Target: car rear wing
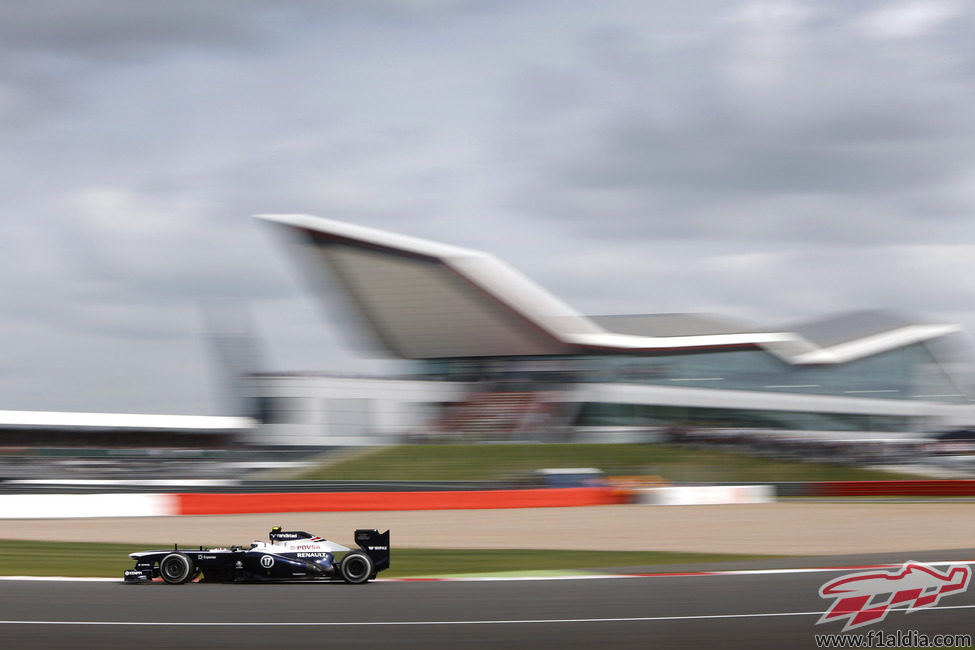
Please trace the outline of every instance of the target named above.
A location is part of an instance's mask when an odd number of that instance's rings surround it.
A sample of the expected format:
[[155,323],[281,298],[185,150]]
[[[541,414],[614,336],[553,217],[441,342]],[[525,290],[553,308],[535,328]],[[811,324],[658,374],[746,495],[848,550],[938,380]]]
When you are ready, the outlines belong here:
[[390,531],[388,530],[380,534],[376,529],[357,529],[355,532],[355,542],[372,560],[376,573],[390,567]]

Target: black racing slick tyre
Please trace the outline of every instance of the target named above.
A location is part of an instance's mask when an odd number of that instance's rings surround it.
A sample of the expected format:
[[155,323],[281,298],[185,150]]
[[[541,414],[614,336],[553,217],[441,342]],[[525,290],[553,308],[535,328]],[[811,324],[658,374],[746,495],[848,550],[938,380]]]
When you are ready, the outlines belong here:
[[361,584],[365,583],[372,577],[374,570],[374,566],[370,557],[364,553],[358,552],[349,552],[342,560],[340,567],[341,578],[347,583],[352,584]]
[[183,584],[192,578],[195,568],[191,559],[186,554],[174,552],[167,555],[159,562],[159,572],[164,581],[169,584]]

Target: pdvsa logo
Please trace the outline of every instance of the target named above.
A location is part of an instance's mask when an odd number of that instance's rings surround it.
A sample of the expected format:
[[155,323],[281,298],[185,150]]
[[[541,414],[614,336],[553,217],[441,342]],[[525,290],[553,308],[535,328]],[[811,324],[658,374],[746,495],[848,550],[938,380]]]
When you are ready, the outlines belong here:
[[891,609],[905,609],[908,614],[936,605],[943,596],[963,593],[967,590],[971,577],[971,568],[966,565],[950,565],[945,573],[923,563],[909,561],[899,568],[890,571],[874,570],[845,575],[825,583],[819,590],[820,598],[836,600],[818,621],[816,625],[839,620],[846,620],[844,631],[879,622],[885,619]]

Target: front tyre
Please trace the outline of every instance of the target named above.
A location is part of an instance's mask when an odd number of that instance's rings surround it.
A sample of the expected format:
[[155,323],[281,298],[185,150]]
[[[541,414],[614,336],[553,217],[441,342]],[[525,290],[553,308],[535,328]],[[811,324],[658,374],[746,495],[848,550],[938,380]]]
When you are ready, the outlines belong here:
[[194,568],[192,560],[186,554],[173,552],[167,555],[159,562],[159,572],[164,581],[169,584],[182,584],[190,580],[194,573]]
[[342,578],[346,583],[353,584],[362,584],[367,582],[372,576],[374,572],[374,566],[370,557],[364,553],[358,552],[349,552],[342,560],[340,566],[340,573]]

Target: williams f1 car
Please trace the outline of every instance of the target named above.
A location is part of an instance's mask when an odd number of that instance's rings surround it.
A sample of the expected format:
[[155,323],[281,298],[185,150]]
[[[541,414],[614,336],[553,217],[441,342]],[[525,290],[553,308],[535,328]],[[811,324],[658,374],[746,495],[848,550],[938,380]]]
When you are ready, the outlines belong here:
[[262,582],[285,581],[342,581],[352,584],[363,584],[376,577],[377,573],[390,567],[389,530],[381,534],[372,528],[355,530],[355,541],[359,548],[354,550],[303,531],[282,531],[280,527],[274,527],[269,534],[270,543],[256,540],[246,547],[187,549],[174,545],[174,549],[142,551],[129,554],[136,562],[134,569],[124,571],[125,583],[149,582],[158,577],[169,584],[182,584],[199,578],[206,582]]

